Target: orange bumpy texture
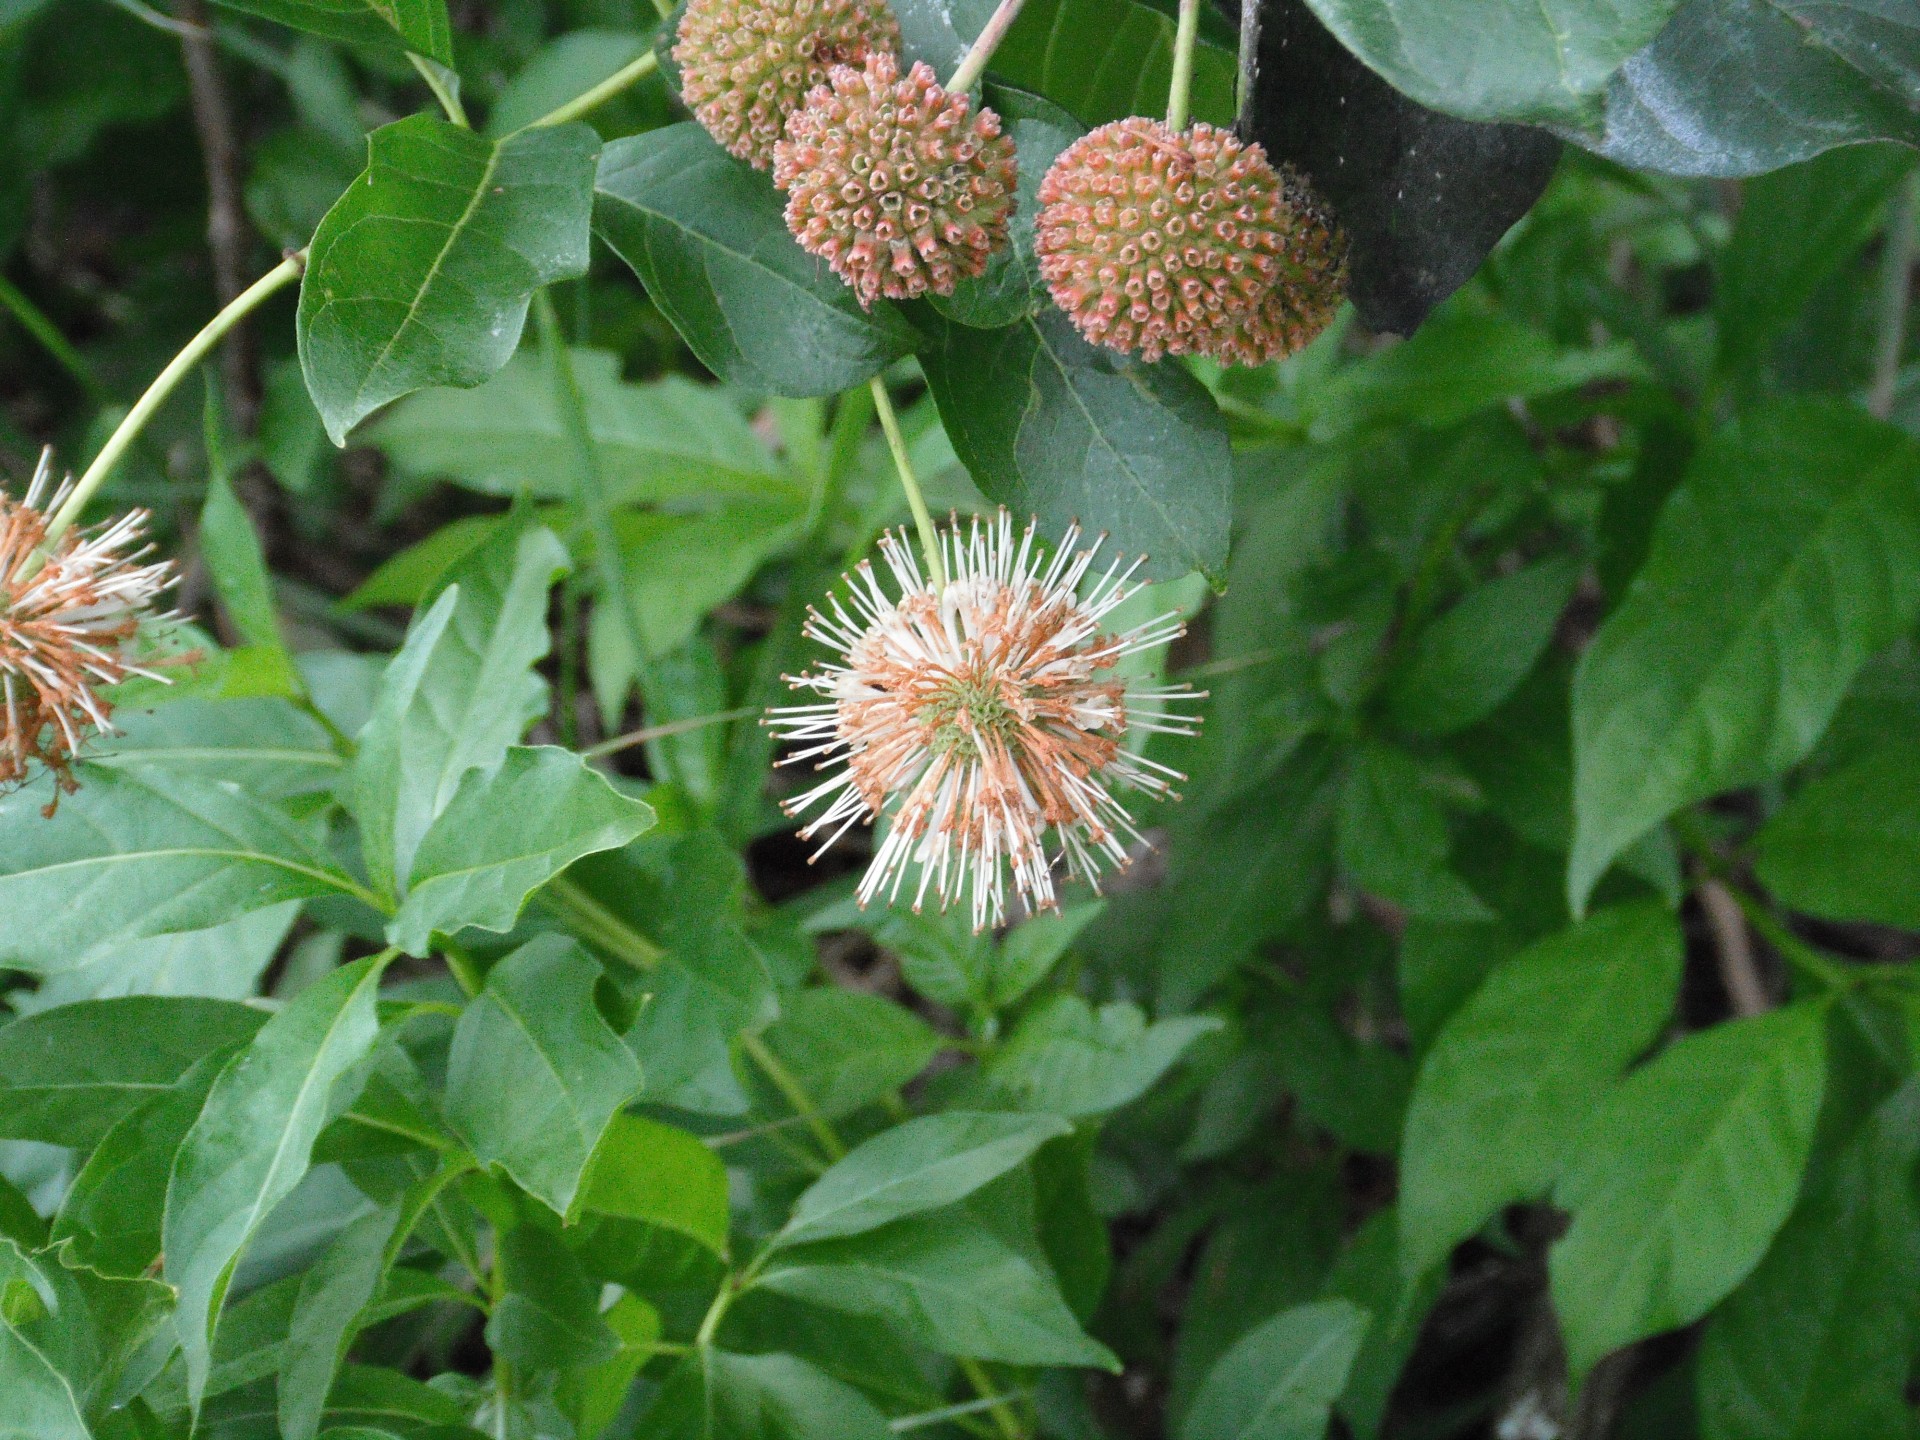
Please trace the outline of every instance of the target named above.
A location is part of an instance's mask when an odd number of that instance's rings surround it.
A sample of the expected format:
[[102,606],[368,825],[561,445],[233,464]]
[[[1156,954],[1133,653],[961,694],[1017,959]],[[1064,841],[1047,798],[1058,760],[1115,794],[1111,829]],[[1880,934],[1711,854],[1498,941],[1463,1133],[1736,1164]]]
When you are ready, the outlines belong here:
[[874,53],[861,68],[839,65],[788,121],[787,136],[776,148],[774,183],[789,192],[786,220],[802,247],[826,260],[869,308],[878,296],[897,299],[952,292],[961,279],[983,273],[993,252],[1005,243],[1016,178],[1014,147],[991,109],[974,114],[968,96],[944,91],[927,65],[917,62],[903,79],[892,56]]
[[1155,360],[1166,354],[1199,354],[1227,363],[1258,364],[1293,353],[1327,328],[1346,290],[1346,242],[1298,174],[1271,164],[1258,144],[1244,144],[1226,131],[1199,122],[1180,135],[1158,121],[1135,116],[1096,128],[1062,153],[1041,182],[1036,248],[1040,269],[1055,302],[1090,341]]
[[858,63],[870,53],[888,53],[900,43],[897,23],[885,0],[689,0],[672,54],[681,72],[683,98],[701,124],[729,152],[763,170],[769,169],[787,120],[838,63]]

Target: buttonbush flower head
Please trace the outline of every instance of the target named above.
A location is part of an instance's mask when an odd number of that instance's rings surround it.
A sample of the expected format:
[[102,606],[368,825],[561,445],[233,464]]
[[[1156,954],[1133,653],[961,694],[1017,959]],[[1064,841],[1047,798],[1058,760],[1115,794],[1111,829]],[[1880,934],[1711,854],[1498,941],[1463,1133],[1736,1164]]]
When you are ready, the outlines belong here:
[[891,54],[869,54],[863,66],[838,65],[787,122],[787,136],[775,148],[774,183],[789,192],[786,221],[802,247],[826,260],[868,308],[879,295],[894,299],[952,293],[961,279],[983,273],[993,252],[1005,244],[1016,180],[1015,149],[994,112],[984,108],[975,116],[968,95],[944,91],[927,65],[917,62],[903,79]]
[[1064,150],[1042,180],[1035,246],[1040,270],[1054,300],[1089,341],[1154,361],[1165,354],[1199,354],[1227,364],[1261,364],[1303,348],[1331,322],[1346,288],[1346,241],[1296,172],[1270,164],[1262,148],[1201,122],[1178,134],[1159,121],[1134,116],[1099,127]]
[[822,852],[857,822],[885,815],[890,825],[857,892],[862,905],[908,893],[917,912],[931,894],[943,910],[968,895],[976,931],[1005,916],[1007,875],[1029,909],[1058,908],[1048,832],[1067,873],[1096,885],[1103,865],[1126,866],[1128,842],[1142,839],[1114,786],[1167,797],[1180,774],[1127,748],[1132,731],[1195,734],[1199,721],[1181,709],[1202,697],[1185,685],[1130,685],[1114,672],[1121,658],[1167,644],[1185,628],[1172,614],[1111,634],[1101,624],[1142,587],[1131,578],[1142,562],[1095,564],[1101,542],[1080,550],[1077,526],[1047,555],[1030,524],[1018,537],[1004,510],[995,519],[947,531],[940,542],[950,580],[937,589],[924,578],[904,532],[885,535],[879,547],[897,597],[865,561],[848,578],[848,599],[830,598],[828,615],[812,610],[807,633],[831,647],[836,656],[788,682],[822,701],[773,710],[767,723],[799,748],[785,763],[809,762],[829,776],[788,804],[788,814],[820,810],[799,834],[806,840],[825,833]]
[[837,63],[858,63],[870,53],[888,52],[899,46],[899,27],[885,0],[689,0],[672,54],[681,72],[683,98],[701,124],[729,152],[763,170],[769,169],[786,121]]
[[44,457],[23,500],[0,493],[0,791],[29,780],[36,764],[52,772],[62,788],[72,791],[71,764],[88,734],[109,728],[111,707],[99,691],[134,674],[152,675],[130,661],[125,652],[146,610],[174,578],[169,563],[140,564],[150,549],[141,544],[148,516],[136,510],[88,531],[70,529],[49,547],[46,543],[49,518],[70,491],[71,481],[51,495],[51,452]]

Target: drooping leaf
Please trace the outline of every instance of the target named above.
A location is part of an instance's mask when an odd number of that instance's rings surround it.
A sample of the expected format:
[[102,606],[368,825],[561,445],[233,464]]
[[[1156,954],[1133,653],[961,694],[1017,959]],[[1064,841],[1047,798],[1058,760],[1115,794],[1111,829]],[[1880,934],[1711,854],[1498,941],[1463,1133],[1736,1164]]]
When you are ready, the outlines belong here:
[[1753,841],[1756,872],[1777,898],[1794,909],[1826,919],[1876,922],[1910,929],[1920,927],[1920,759],[1909,746],[1895,744],[1804,786],[1762,829]]
[[581,1211],[647,1222],[686,1234],[723,1258],[728,1252],[730,1216],[727,1175],[724,1163],[704,1142],[684,1131],[634,1114],[616,1113],[593,1156],[578,1205]]
[[998,331],[943,324],[921,360],[955,451],[985,494],[1022,514],[1036,515],[1051,538],[1077,520],[1087,533],[1106,532],[1117,554],[1149,556],[1141,578],[1171,579],[1197,570],[1217,580],[1224,572],[1231,509],[1232,463],[1224,424],[1205,390],[1173,361],[1148,365],[1087,344],[1059,312],[1046,306],[1035,315]]
[[427,57],[446,66],[452,66],[451,29],[445,0],[218,0],[226,7],[330,39],[385,48],[400,47]]
[[452,934],[467,926],[499,932],[511,929],[531,893],[583,855],[624,845],[652,826],[654,815],[645,803],[622,793],[575,752],[548,746],[510,748],[496,768],[468,771],[450,802],[424,836],[414,859],[406,897],[388,930],[390,941],[413,954],[425,953],[434,930]]
[[1593,134],[1570,128],[1565,136],[1629,167],[1677,175],[1733,177],[1763,173],[1839,146],[1886,138],[1920,147],[1920,41],[1883,0],[1687,0],[1664,31],[1623,66],[1606,91],[1604,128]]
[[600,144],[584,124],[534,128],[494,142],[431,116],[418,115],[386,126],[369,136],[369,168],[328,214],[316,233],[301,290],[297,335],[307,386],[334,442],[342,445],[353,426],[387,402],[429,385],[476,386],[500,370],[516,350],[533,290],[584,273],[588,261],[593,168]]
[[1345,1300],[1334,1299],[1292,1307],[1249,1332],[1216,1363],[1199,1390],[1180,1430],[1181,1440],[1320,1440],[1369,1326],[1370,1315]]
[[1660,516],[1647,563],[1582,658],[1574,685],[1575,837],[1568,878],[1569,899],[1578,909],[1606,868],[1632,843],[1687,802],[1778,774],[1811,750],[1860,665],[1909,626],[1920,609],[1920,444],[1850,407],[1819,401],[1781,401],[1747,413],[1704,447]]
[[1402,1265],[1414,1276],[1430,1270],[1499,1208],[1545,1192],[1568,1161],[1583,1124],[1625,1066],[1644,1050],[1671,1013],[1679,980],[1682,948],[1675,918],[1661,906],[1648,904],[1602,910],[1572,929],[1544,939],[1501,964],[1443,1027],[1423,1061],[1406,1120],[1399,1208]]
[[1180,1016],[1149,1023],[1137,1005],[1114,1001],[1095,1010],[1076,994],[1054,995],[1029,1012],[983,1069],[987,1086],[1019,1109],[1079,1117],[1108,1113],[1142,1096],[1201,1037],[1219,1030],[1224,1022],[1213,1016]]
[[953,1112],[914,1118],[869,1140],[836,1163],[800,1197],[778,1240],[783,1246],[858,1234],[896,1220],[959,1201],[1029,1158],[1040,1145],[1069,1131],[1067,1123],[1056,1116]]
[[206,1386],[220,1310],[238,1258],[275,1205],[292,1191],[306,1172],[313,1142],[327,1119],[333,1082],[364,1056],[378,1032],[375,1003],[384,960],[378,956],[345,966],[310,986],[273,1017],[221,1073],[175,1158],[167,1192],[163,1229],[166,1279],[181,1295],[175,1318],[186,1360],[190,1395],[197,1401]]
[[864,312],[852,292],[821,261],[801,250],[785,226],[780,199],[767,176],[735,161],[691,121],[611,143],[600,160],[594,212],[595,231],[634,269],[652,298],[707,367],[725,380],[790,396],[828,395],[862,383],[913,347],[913,331],[887,301]]
[[1583,1375],[1605,1354],[1631,1341],[1693,1322],[1729,1293],[1757,1264],[1795,1202],[1824,1091],[1826,1006],[1810,1001],[1756,1018],[1730,1022],[1686,1038],[1628,1077],[1601,1105],[1574,1145],[1571,1164],[1555,1186],[1555,1203],[1573,1212],[1573,1226],[1549,1253],[1551,1288],[1574,1375]]
[[615,1114],[641,1087],[640,1065],[599,1013],[593,994],[601,970],[574,942],[551,935],[528,943],[494,967],[481,994],[469,1005],[456,1030],[449,1062],[446,1109],[483,1164],[498,1165],[557,1214],[570,1215],[577,1206],[583,1174]]

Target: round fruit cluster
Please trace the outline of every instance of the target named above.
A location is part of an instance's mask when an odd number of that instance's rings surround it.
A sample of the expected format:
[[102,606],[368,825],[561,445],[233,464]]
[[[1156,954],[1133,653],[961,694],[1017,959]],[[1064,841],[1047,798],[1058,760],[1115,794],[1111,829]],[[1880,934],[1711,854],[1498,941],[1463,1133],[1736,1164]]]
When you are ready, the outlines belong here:
[[[952,294],[963,280],[981,275],[1007,241],[1016,192],[1015,149],[994,111],[942,86],[924,62],[900,73],[898,26],[884,0],[689,0],[673,51],[688,106],[719,143],[772,177],[786,196],[785,221],[803,248],[826,261],[862,302]],[[1300,175],[1268,160],[1261,146],[1201,122],[1181,131],[1139,116],[1098,127],[1062,152],[1040,183],[1034,253],[1051,298],[1089,341],[1149,360],[1190,353],[1228,364],[1258,364],[1291,354],[1327,327],[1346,291],[1346,240]]]

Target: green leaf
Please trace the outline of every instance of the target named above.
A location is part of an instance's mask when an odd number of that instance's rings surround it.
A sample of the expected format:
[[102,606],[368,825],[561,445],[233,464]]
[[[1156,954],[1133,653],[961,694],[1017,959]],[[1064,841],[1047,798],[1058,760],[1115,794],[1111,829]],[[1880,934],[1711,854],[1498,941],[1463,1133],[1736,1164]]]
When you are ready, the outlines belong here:
[[1492,714],[1513,693],[1543,653],[1579,579],[1580,565],[1566,557],[1554,557],[1477,587],[1437,621],[1422,631],[1407,665],[1397,676],[1387,697],[1394,721],[1412,731],[1445,735],[1463,729]]
[[43,1354],[0,1312],[0,1435],[10,1440],[93,1440],[71,1387]]
[[1848,406],[1825,401],[1781,401],[1747,414],[1703,447],[1656,524],[1650,556],[1624,599],[1581,659],[1573,694],[1576,831],[1568,878],[1569,899],[1579,909],[1602,873],[1628,846],[1684,804],[1776,775],[1809,753],[1862,664],[1911,625],[1920,606],[1920,444]]
[[82,790],[63,800],[53,820],[41,819],[42,796],[22,791],[0,799],[0,914],[34,916],[33,925],[9,925],[0,937],[0,963],[34,974],[53,974],[100,946],[210,927],[289,900],[358,891],[313,832],[229,785],[155,767],[121,769],[89,764],[77,768]]
[[1604,131],[1566,131],[1566,137],[1626,166],[1678,175],[1735,177],[1760,174],[1840,146],[1884,138],[1920,147],[1920,105],[1913,100],[1920,77],[1920,50],[1881,0],[1687,0],[1664,31],[1617,74],[1606,91]]
[[540,1226],[525,1223],[506,1232],[500,1243],[505,1292],[495,1303],[485,1329],[486,1340],[500,1361],[531,1370],[549,1370],[601,1364],[617,1356],[619,1340],[598,1312],[599,1289],[565,1245]]
[[[1171,73],[1175,25],[1172,13],[1143,0],[1050,0],[1025,6],[994,55],[990,67],[992,75],[1048,97],[1089,127],[1137,114],[1156,115],[1164,111]],[[1223,126],[1234,120],[1235,53],[1224,31],[1203,23],[1192,75],[1192,107],[1194,118]]]
[[1181,1440],[1320,1440],[1369,1327],[1370,1315],[1348,1302],[1337,1298],[1286,1309],[1240,1339],[1215,1365],[1200,1388],[1180,1430]]
[[281,947],[300,912],[300,902],[294,901],[244,915],[224,925],[123,943],[110,941],[73,956],[67,968],[45,978],[31,997],[19,996],[18,1008],[29,1014],[80,1001],[135,995],[199,997],[238,1001],[255,995],[259,979]]
[[1139,1006],[1118,1000],[1095,1010],[1076,994],[1055,994],[1026,1014],[1005,1044],[986,1063],[983,1074],[988,1087],[1020,1110],[1049,1112],[1075,1118],[1104,1114],[1134,1101],[1160,1079],[1201,1036],[1220,1030],[1224,1022],[1213,1016],[1176,1017],[1149,1024]]
[[280,799],[332,790],[344,763],[332,737],[319,721],[283,697],[176,698],[147,711],[122,710],[114,717],[120,731],[89,758],[95,763],[117,769],[154,768],[232,783],[256,799]]
[[369,137],[369,168],[320,223],[302,285],[297,328],[300,356],[310,393],[335,444],[343,444],[352,426],[387,402],[428,385],[476,386],[503,368],[518,346],[531,294],[542,285],[584,274],[588,261],[593,168],[600,144],[592,129],[580,124],[530,129],[496,142],[422,114],[382,127]]
[[634,269],[652,298],[705,365],[724,381],[788,396],[828,395],[859,385],[914,347],[913,331],[884,300],[867,312],[824,262],[801,250],[785,226],[782,203],[767,176],[733,160],[696,124],[687,122],[610,143],[600,160],[594,211],[594,230]]
[[349,43],[389,48],[398,46],[450,66],[453,62],[450,25],[445,0],[218,0],[227,7],[306,32]]
[[546,705],[547,686],[532,668],[548,652],[547,597],[554,580],[568,568],[567,555],[549,530],[533,527],[498,532],[448,572],[447,586],[428,613],[416,619],[404,646],[387,667],[372,718],[361,732],[348,800],[359,821],[366,864],[376,887],[390,895],[411,872],[424,836],[451,803],[468,771],[496,767]]
[[356,1321],[378,1292],[392,1258],[393,1241],[403,1213],[403,1203],[397,1199],[351,1223],[300,1280],[278,1369],[278,1417],[282,1440],[313,1440],[318,1432],[326,1400],[355,1331]]
[[1148,555],[1139,578],[1170,579],[1198,570],[1216,582],[1224,575],[1232,501],[1232,464],[1225,426],[1205,389],[1175,361],[1148,365],[1087,344],[1056,309],[1045,307],[1028,319],[996,331],[943,324],[920,358],[954,449],[984,493],[1020,514],[1035,515],[1048,538],[1056,539],[1076,520],[1087,534],[1105,532],[1120,555]]
[[83,1148],[90,1147],[133,1110],[169,1091],[201,1058],[252,1039],[268,1017],[260,1010],[226,1001],[180,998],[129,997],[82,1002],[44,1011],[0,1027],[0,1136]]
[[616,1113],[593,1156],[582,1189],[578,1207],[584,1212],[641,1221],[685,1234],[723,1258],[728,1254],[730,1210],[726,1168],[718,1156],[693,1134],[643,1117]]
[[1402,1264],[1410,1275],[1427,1272],[1504,1205],[1530,1199],[1546,1191],[1570,1159],[1581,1128],[1626,1066],[1646,1049],[1672,1013],[1681,971],[1682,941],[1673,916],[1660,905],[1645,904],[1598,911],[1582,924],[1538,942],[1500,965],[1443,1027],[1423,1061],[1406,1118],[1399,1209]]
[[448,1064],[446,1111],[484,1165],[498,1165],[533,1195],[563,1217],[575,1213],[584,1171],[617,1111],[641,1088],[640,1065],[602,1017],[593,997],[601,969],[572,941],[550,935],[526,944],[493,968],[481,993],[468,1007],[457,1027]]
[[902,1220],[859,1236],[791,1249],[758,1279],[759,1286],[830,1308],[879,1316],[936,1352],[1012,1364],[1094,1366],[1118,1370],[1118,1362],[1105,1347],[1086,1336],[1042,1261],[1000,1233],[989,1217],[968,1206],[941,1213]]
[[[610,502],[617,505],[732,494],[756,499],[779,493],[802,499],[725,390],[672,375],[635,385],[621,379],[622,358],[612,351],[574,348],[571,357]],[[548,367],[537,353],[522,350],[493,378],[473,390],[430,390],[408,397],[368,426],[359,438],[381,448],[404,473],[424,478],[444,476],[475,493],[570,500],[574,490],[565,470],[553,462],[565,440]]]
[[263,667],[270,673],[276,693],[296,696],[303,688],[281,634],[272,592],[272,579],[251,520],[224,471],[217,471],[209,478],[207,498],[200,518],[201,549],[225,610],[241,640],[258,654]]
[[798,1199],[791,1218],[775,1240],[781,1246],[862,1233],[901,1218],[954,1203],[1027,1160],[1044,1142],[1069,1132],[1068,1124],[1056,1116],[956,1112],[914,1118],[865,1142],[835,1164]]
[[1574,1375],[1583,1375],[1606,1353],[1640,1338],[1689,1324],[1711,1309],[1753,1270],[1795,1202],[1825,1087],[1826,1006],[1808,1002],[1753,1019],[1730,1022],[1690,1036],[1635,1072],[1604,1101],[1573,1147],[1571,1166],[1555,1185],[1555,1203],[1575,1214],[1572,1228],[1550,1253],[1551,1288]]
[[385,960],[376,956],[338,969],[302,992],[268,1022],[216,1080],[204,1108],[178,1151],[168,1188],[163,1227],[165,1278],[181,1295],[175,1321],[186,1357],[190,1394],[196,1402],[206,1387],[219,1312],[237,1259],[274,1206],[291,1192],[305,1173],[313,1143],[327,1119],[333,1082],[368,1053],[378,1030],[374,1004]]
[[1769,820],[1752,842],[1756,873],[1781,902],[1801,912],[1830,920],[1875,922],[1909,929],[1920,928],[1920,756],[1908,745],[1893,745],[1805,785]]
[[861,1392],[800,1359],[787,1354],[736,1355],[703,1347],[674,1371],[643,1418],[644,1432],[652,1440],[815,1440],[828,1435],[837,1440],[892,1440],[886,1419]]
[[1753,1275],[1718,1309],[1707,1328],[1698,1357],[1698,1399],[1704,1440],[1843,1440],[1847,1437],[1906,1434],[1913,1420],[1904,1393],[1919,1320],[1908,1280],[1920,1267],[1920,1213],[1913,1187],[1917,1140],[1920,1136],[1920,1090],[1911,1082],[1873,1114],[1806,1195]]
[[1540,3],[1501,3],[1480,8],[1467,17],[1448,0],[1307,0],[1314,11],[1343,44],[1399,90],[1432,109],[1472,120],[1542,120],[1584,117],[1597,113],[1597,96],[1627,58],[1656,37],[1679,5],[1679,0],[1544,0]]
[[568,1413],[579,1415],[576,1432],[581,1437],[602,1436],[621,1412],[641,1368],[655,1356],[663,1325],[656,1307],[629,1292],[621,1295],[600,1317],[617,1339],[620,1351],[596,1367],[577,1368],[561,1377],[558,1396]]
[[1326,1296],[1346,1299],[1374,1316],[1336,1407],[1361,1440],[1372,1440],[1380,1433],[1390,1400],[1408,1360],[1417,1349],[1425,1323],[1448,1279],[1441,1267],[1414,1275],[1407,1274],[1398,1256],[1399,1224],[1394,1206],[1388,1206],[1365,1221],[1340,1257],[1326,1283]]
[[390,941],[412,954],[425,954],[433,931],[452,934],[467,926],[498,932],[511,930],[530,894],[583,855],[624,845],[652,827],[654,812],[643,802],[622,793],[578,754],[558,747],[515,747],[492,769],[469,771],[416,852],[406,898],[388,930]]
[[[941,1036],[914,1013],[879,996],[828,986],[806,989],[784,1001],[780,1017],[758,1037],[825,1118],[838,1118],[880,1100],[917,1077],[942,1048]],[[764,1081],[755,1085],[770,1113],[785,1114],[790,1108],[776,1087]]]
[[1337,848],[1342,867],[1362,889],[1405,908],[1410,914],[1426,919],[1462,922],[1492,919],[1492,912],[1448,866],[1449,838],[1445,813],[1417,761],[1403,751],[1376,743],[1359,749],[1342,793],[1337,819]]

